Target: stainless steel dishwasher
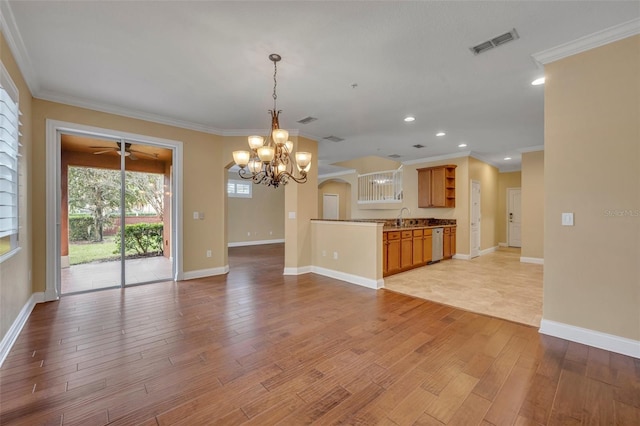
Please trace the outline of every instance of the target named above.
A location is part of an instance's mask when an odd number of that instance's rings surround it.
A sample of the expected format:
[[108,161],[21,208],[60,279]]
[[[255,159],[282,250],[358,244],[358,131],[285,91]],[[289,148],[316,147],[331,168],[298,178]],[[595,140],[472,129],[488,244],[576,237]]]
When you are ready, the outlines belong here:
[[432,233],[432,259],[431,263],[439,262],[443,257],[443,228],[433,228]]

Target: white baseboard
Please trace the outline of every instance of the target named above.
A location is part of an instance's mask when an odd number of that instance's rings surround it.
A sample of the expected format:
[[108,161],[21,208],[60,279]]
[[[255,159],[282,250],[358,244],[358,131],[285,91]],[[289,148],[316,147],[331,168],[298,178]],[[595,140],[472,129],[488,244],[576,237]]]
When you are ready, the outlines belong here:
[[488,248],[480,251],[480,256],[486,255],[494,252],[497,250],[497,246],[493,246],[493,247]]
[[542,258],[524,257],[520,257],[520,262],[523,263],[528,263],[544,265],[544,259]]
[[221,275],[225,274],[229,272],[229,265],[226,265],[223,267],[205,269],[190,271],[185,271],[182,276],[182,280],[188,280],[207,277],[212,276]]
[[286,241],[283,239],[274,239],[270,240],[259,240],[253,241],[235,242],[231,242],[227,243],[228,247],[234,247],[247,246],[262,245],[279,243],[283,243]]
[[630,339],[592,330],[570,325],[549,320],[542,319],[539,333],[591,346],[640,359],[640,341]]
[[468,260],[472,259],[470,258],[472,257],[468,254],[455,254],[453,257],[453,259]]
[[301,267],[285,267],[283,273],[283,275],[300,275],[313,272],[312,271],[312,266],[305,266]]
[[504,242],[499,242],[498,245],[498,247],[508,247],[508,243]]
[[40,292],[32,294],[19,313],[11,326],[0,342],[0,367],[1,367],[29,317],[36,304],[44,302],[44,293]]
[[382,279],[377,280],[333,270],[316,266],[312,266],[312,272],[321,275],[369,288],[374,289],[379,289],[384,287],[384,280]]

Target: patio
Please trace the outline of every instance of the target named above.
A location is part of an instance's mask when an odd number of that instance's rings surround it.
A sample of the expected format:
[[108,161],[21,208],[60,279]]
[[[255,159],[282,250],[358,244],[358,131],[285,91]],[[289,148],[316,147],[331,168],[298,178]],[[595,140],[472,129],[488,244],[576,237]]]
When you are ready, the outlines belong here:
[[[120,286],[121,276],[120,261],[111,261],[109,262],[98,262],[76,265],[61,270],[61,293],[65,294]],[[170,260],[162,256],[134,259],[125,260],[126,284],[128,285],[156,281],[172,281],[172,264]]]

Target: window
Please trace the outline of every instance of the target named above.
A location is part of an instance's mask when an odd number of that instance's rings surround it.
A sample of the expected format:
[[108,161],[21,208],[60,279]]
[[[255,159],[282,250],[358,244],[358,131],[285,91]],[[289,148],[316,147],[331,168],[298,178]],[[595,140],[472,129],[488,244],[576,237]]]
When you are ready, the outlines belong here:
[[0,62],[0,261],[12,254],[18,247],[18,231],[19,227],[18,204],[19,200],[18,191],[19,135],[19,124],[18,92],[4,66]]
[[242,198],[252,198],[252,185],[251,183],[238,180],[229,179],[227,185],[227,193],[229,197]]

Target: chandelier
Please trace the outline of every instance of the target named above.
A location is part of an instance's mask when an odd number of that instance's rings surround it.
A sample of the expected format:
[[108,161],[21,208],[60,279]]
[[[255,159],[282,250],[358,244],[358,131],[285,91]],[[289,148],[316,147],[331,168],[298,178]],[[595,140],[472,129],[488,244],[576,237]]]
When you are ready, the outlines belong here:
[[277,96],[276,92],[277,84],[277,62],[281,61],[281,56],[277,54],[270,54],[269,59],[274,63],[273,109],[268,111],[271,116],[271,133],[265,137],[257,135],[249,136],[248,141],[250,151],[239,150],[233,152],[233,158],[236,164],[240,167],[239,174],[241,178],[251,180],[257,184],[264,184],[276,188],[280,185],[286,185],[290,179],[297,183],[305,183],[311,166],[312,153],[304,152],[295,152],[295,161],[292,157],[293,143],[288,138],[290,134],[286,130],[280,129],[278,120],[280,111],[276,107]]

